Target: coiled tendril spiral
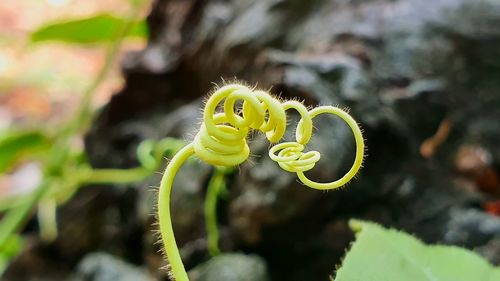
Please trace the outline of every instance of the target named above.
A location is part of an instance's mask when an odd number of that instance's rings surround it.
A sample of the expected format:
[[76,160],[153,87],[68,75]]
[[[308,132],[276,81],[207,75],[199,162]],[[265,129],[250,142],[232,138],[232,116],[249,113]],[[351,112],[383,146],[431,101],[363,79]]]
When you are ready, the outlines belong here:
[[[158,200],[158,216],[165,253],[169,261],[173,277],[178,281],[185,281],[189,280],[176,245],[170,217],[170,193],[175,175],[186,160],[194,154],[203,161],[216,166],[231,167],[239,165],[248,159],[250,152],[246,139],[250,130],[258,130],[264,132],[271,143],[276,143],[282,139],[286,130],[286,111],[292,109],[298,112],[301,118],[296,129],[296,141],[280,143],[270,147],[269,156],[285,171],[296,173],[301,182],[314,189],[325,190],[339,188],[351,180],[361,168],[364,155],[364,142],[361,131],[355,120],[346,112],[339,108],[331,106],[319,106],[309,111],[302,103],[292,100],[282,102],[264,91],[251,89],[245,86],[237,84],[231,84],[218,89],[210,97],[206,103],[203,115],[203,122],[199,131],[192,142],[179,151],[173,158],[167,167],[161,182]],[[305,147],[312,137],[313,127],[313,119],[320,114],[333,114],[344,120],[351,129],[355,138],[356,148],[355,160],[351,168],[341,179],[328,183],[320,183],[312,181],[305,176],[304,172],[311,170],[320,159],[320,153],[316,151],[304,152]],[[224,112],[215,112],[221,104]],[[238,102],[242,102],[241,107],[237,108]]]

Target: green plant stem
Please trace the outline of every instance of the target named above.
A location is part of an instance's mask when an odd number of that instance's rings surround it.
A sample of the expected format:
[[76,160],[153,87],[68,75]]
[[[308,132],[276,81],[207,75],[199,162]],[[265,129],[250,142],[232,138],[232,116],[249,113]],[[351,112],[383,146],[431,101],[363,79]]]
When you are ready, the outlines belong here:
[[194,154],[193,143],[187,145],[174,156],[166,169],[161,181],[158,197],[158,219],[162,241],[164,246],[166,256],[170,264],[171,270],[175,280],[178,281],[189,281],[188,277],[179,252],[176,242],[173,230],[170,212],[170,196],[175,176],[185,161]]
[[124,184],[137,182],[142,181],[151,175],[152,171],[141,167],[136,168],[126,169],[101,169],[91,170],[85,178],[80,181],[80,185],[91,184]]
[[219,234],[217,222],[217,202],[221,192],[225,189],[225,175],[224,171],[220,168],[216,168],[214,173],[211,178],[207,187],[207,191],[205,199],[204,210],[205,220],[207,235],[207,247],[210,255],[215,256],[220,254],[220,250],[218,244],[219,238]]
[[38,204],[38,211],[37,215],[39,224],[40,234],[41,239],[45,241],[52,241],[56,239],[58,235],[57,218],[57,203],[55,198],[42,198]]
[[[18,227],[18,226],[30,212],[32,206],[39,202],[43,202],[42,198],[46,191],[49,185],[41,185],[32,193],[27,196],[20,198],[15,201],[15,205],[11,206],[10,210],[2,220],[0,224],[0,248],[5,245],[11,235]],[[150,176],[152,172],[144,168],[143,167],[128,169],[100,169],[87,171],[78,181],[77,185],[94,184],[120,184],[132,183],[141,181]],[[54,229],[55,222],[50,222],[54,216],[50,215],[55,211],[50,205],[42,204],[44,207],[39,215],[49,219],[45,219],[50,224],[43,224],[50,227],[42,230],[42,236],[47,237],[50,241],[57,233],[57,229]]]
[[37,189],[32,192],[25,202],[7,212],[0,223],[0,249],[2,249],[7,243],[10,236],[17,230],[20,225],[26,218],[30,213],[33,206],[38,202],[45,192],[48,186],[49,182],[48,180],[45,180]]

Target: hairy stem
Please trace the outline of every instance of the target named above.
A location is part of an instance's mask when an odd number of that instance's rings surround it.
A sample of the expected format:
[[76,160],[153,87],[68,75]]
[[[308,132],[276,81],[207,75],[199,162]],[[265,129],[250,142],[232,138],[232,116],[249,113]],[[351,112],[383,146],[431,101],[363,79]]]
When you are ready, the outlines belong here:
[[176,281],[189,281],[188,277],[178,250],[173,230],[170,211],[170,197],[173,183],[175,176],[185,161],[194,154],[193,144],[189,144],[179,151],[172,159],[168,165],[161,181],[158,197],[158,219],[160,227],[160,231],[165,253],[170,265],[171,271]]
[[[271,143],[279,142],[284,136],[286,129],[286,111],[293,108],[302,116],[296,128],[296,142],[283,142],[272,146],[269,151],[270,158],[286,171],[296,173],[303,184],[311,188],[323,190],[340,188],[353,178],[362,166],[364,155],[364,141],[359,127],[354,119],[344,110],[330,106],[322,106],[309,110],[301,103],[292,101],[283,103],[265,91],[253,90],[239,84],[231,84],[217,89],[207,101],[203,113],[203,122],[192,143],[188,145],[178,153],[167,167],[161,183],[158,204],[158,210],[160,229],[166,254],[171,266],[174,278],[178,281],[189,281],[176,245],[170,217],[170,193],[175,175],[185,160],[193,154],[206,163],[219,167],[235,167],[247,160],[250,154],[250,150],[246,140],[248,133],[252,130],[258,130],[264,132]],[[321,158],[321,154],[317,151],[303,152],[313,133],[313,119],[319,114],[328,114],[337,116],[344,120],[353,132],[356,144],[356,154],[354,162],[350,170],[338,180],[327,183],[318,183],[307,178],[304,173],[312,169]],[[214,253],[218,252],[217,241],[218,234],[215,214],[216,208],[217,188],[223,185],[223,174],[216,174],[210,183],[206,201],[205,212],[209,245]],[[216,112],[222,103],[224,112]],[[239,101],[243,102],[240,107],[235,109]]]

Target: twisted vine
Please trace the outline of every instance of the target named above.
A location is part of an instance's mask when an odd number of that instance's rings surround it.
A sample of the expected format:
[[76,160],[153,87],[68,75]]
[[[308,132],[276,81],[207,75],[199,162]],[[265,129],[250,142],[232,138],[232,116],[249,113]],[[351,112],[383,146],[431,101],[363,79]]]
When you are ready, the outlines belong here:
[[[269,156],[285,171],[296,173],[301,182],[312,189],[327,190],[339,188],[349,182],[361,168],[364,155],[364,142],[361,131],[355,120],[346,112],[339,108],[331,106],[320,106],[308,111],[302,103],[292,100],[282,102],[264,91],[251,89],[245,86],[237,84],[231,84],[218,89],[211,95],[206,104],[203,115],[203,122],[193,141],[180,150],[172,159],[166,169],[161,181],[158,200],[158,217],[161,236],[166,256],[169,262],[173,278],[178,281],[189,281],[188,277],[180,256],[174,236],[170,214],[170,195],[175,175],[186,160],[194,154],[203,161],[214,166],[231,167],[237,166],[247,160],[250,152],[246,139],[250,130],[258,130],[265,133],[267,138],[272,144],[281,140],[285,134],[287,123],[286,114],[287,110],[294,110],[298,112],[301,118],[296,129],[295,142],[286,142],[273,145],[269,151]],[[316,151],[303,151],[313,135],[313,119],[320,114],[331,114],[339,117],[345,121],[352,131],[355,139],[356,151],[354,163],[347,173],[341,178],[335,181],[327,183],[321,183],[313,181],[307,178],[304,172],[311,170],[320,159],[320,153]],[[223,107],[223,112],[215,112],[219,107]]]

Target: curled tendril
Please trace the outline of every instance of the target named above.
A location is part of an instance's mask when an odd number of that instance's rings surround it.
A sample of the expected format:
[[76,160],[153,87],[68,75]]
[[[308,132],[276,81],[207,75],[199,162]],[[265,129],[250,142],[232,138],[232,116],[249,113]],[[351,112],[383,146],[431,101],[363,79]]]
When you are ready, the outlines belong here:
[[[296,129],[296,141],[276,144],[269,151],[269,156],[285,171],[296,173],[301,182],[311,188],[322,190],[336,189],[348,183],[356,174],[362,166],[364,154],[364,142],[361,131],[355,120],[346,112],[339,108],[331,106],[320,106],[308,111],[302,103],[292,100],[282,102],[264,91],[251,89],[245,86],[237,84],[231,84],[218,89],[210,97],[206,103],[203,115],[203,122],[199,131],[192,142],[180,150],[173,158],[167,167],[161,182],[158,200],[158,216],[165,253],[169,261],[173,278],[178,281],[185,281],[189,280],[176,245],[170,217],[170,193],[175,175],[187,159],[194,154],[203,161],[212,165],[226,167],[231,167],[239,165],[248,159],[250,152],[246,139],[250,130],[258,130],[265,133],[268,140],[272,143],[276,143],[282,139],[286,130],[286,112],[291,109],[298,112],[301,118]],[[351,168],[341,179],[328,183],[318,183],[307,178],[303,172],[311,170],[320,159],[320,153],[316,151],[303,152],[312,136],[313,130],[313,119],[322,114],[331,114],[339,117],[344,120],[351,129],[355,138],[356,148],[355,160]],[[223,112],[216,112],[222,106]]]

